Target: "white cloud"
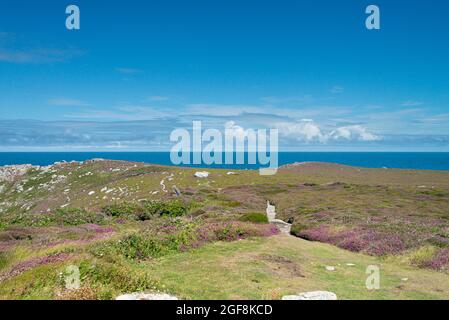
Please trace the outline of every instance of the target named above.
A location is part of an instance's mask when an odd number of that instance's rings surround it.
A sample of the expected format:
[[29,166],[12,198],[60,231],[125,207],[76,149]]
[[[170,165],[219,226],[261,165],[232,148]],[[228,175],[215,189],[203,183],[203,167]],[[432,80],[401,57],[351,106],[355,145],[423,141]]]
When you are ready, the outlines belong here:
[[334,130],[329,133],[329,138],[336,140],[341,140],[341,139],[345,140],[354,141],[378,141],[382,138],[367,131],[367,129],[359,125],[352,125],[348,126],[340,127]]
[[312,118],[323,117],[331,115],[336,116],[350,114],[352,110],[350,107],[342,107],[326,106],[297,108],[289,107],[275,107],[272,105],[257,105],[235,104],[221,104],[199,103],[194,104],[188,104],[184,110],[184,114],[193,115],[203,115],[219,117],[237,116],[241,116],[244,114],[261,114],[292,118],[293,119]]
[[447,114],[440,114],[434,115],[416,120],[417,122],[422,123],[433,123],[431,124],[447,123],[449,120],[449,113],[445,113]]
[[330,140],[364,141],[365,142],[382,140],[380,137],[371,133],[365,128],[359,125],[355,125],[339,127],[331,130],[327,130],[322,128],[311,119],[303,119],[302,121],[294,123],[288,122],[280,123],[276,124],[280,134],[282,136],[293,138],[298,141],[327,143]]
[[279,129],[279,134],[287,137],[291,137],[299,141],[304,141],[308,142],[317,141],[323,143],[327,141],[328,137],[324,134],[322,132],[321,128],[315,123],[310,119],[303,119],[306,121],[302,121],[295,123],[291,123],[286,122],[282,123],[279,123],[275,126]]
[[151,96],[147,99],[150,101],[165,101],[169,100],[169,97],[163,96]]
[[409,101],[404,101],[401,105],[401,106],[406,107],[414,107],[422,105],[422,102],[418,101],[408,100]]
[[334,86],[333,86],[330,91],[333,94],[337,94],[342,93],[344,92],[344,88],[340,86],[336,86],[338,85]]
[[272,96],[262,97],[261,99],[265,102],[271,104],[280,104],[293,103],[308,104],[313,102],[314,98],[310,95],[303,95],[305,96],[300,96],[282,97]]
[[142,70],[134,68],[128,68],[118,67],[114,69],[116,71],[123,74],[130,75],[137,74],[142,72]]
[[46,47],[37,47],[29,44],[20,37],[18,37],[14,34],[6,32],[0,32],[0,62],[19,64],[42,64],[60,62],[66,61],[74,57],[84,54],[83,50],[71,47],[62,48]]
[[83,54],[83,51],[76,49],[62,49],[42,48],[38,48],[25,51],[26,50],[17,50],[2,48],[0,48],[0,61],[11,63],[22,64],[30,63],[33,64],[43,64],[57,62],[63,62],[68,60],[72,58]]
[[257,106],[249,105],[241,105],[209,104],[197,103],[199,104],[189,104],[186,106],[185,113],[192,115],[197,115],[218,116],[216,117],[225,116],[238,116],[244,113],[268,113],[267,108]]
[[56,106],[68,106],[85,107],[90,106],[90,104],[84,101],[75,99],[67,98],[56,98],[48,100],[48,104]]
[[166,118],[169,111],[158,108],[136,105],[125,105],[109,110],[103,110],[95,109],[83,112],[67,115],[68,118],[77,119],[86,119],[101,120],[105,121],[110,120],[135,121],[142,120],[149,120]]

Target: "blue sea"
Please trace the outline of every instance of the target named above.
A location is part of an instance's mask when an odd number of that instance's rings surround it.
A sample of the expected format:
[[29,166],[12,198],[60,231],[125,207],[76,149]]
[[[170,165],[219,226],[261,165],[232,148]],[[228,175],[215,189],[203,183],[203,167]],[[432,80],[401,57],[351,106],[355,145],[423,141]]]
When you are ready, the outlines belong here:
[[[436,170],[449,170],[449,152],[439,153],[390,152],[279,152],[279,166],[297,162],[325,162],[371,168],[388,168],[411,169]],[[165,165],[171,165],[170,156],[170,152],[0,152],[0,166],[6,165],[19,164],[48,165],[58,161],[82,161],[94,158],[101,158],[115,160],[123,160]],[[234,165],[213,165],[208,167],[218,168],[241,169],[258,169],[259,165],[245,165],[238,164]],[[206,165],[190,165],[193,167],[206,167]]]

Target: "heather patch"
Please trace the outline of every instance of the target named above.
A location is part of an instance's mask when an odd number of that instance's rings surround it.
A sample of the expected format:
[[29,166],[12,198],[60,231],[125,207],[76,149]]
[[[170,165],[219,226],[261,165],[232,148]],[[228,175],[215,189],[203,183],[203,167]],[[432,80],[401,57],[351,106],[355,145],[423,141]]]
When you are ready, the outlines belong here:
[[59,226],[74,226],[91,223],[97,224],[105,222],[105,216],[100,213],[92,212],[79,208],[66,208],[62,209],[58,209],[52,212],[36,214],[21,214],[10,220],[9,225],[16,225],[34,227]]
[[440,248],[433,246],[424,246],[413,252],[409,254],[408,259],[411,264],[417,267],[422,268],[427,268],[442,271],[448,270],[449,266],[449,249],[445,248]]
[[324,242],[332,244],[344,249],[356,252],[364,252],[373,255],[379,255],[396,254],[400,253],[406,249],[404,244],[400,237],[392,234],[384,233],[380,233],[373,230],[358,228],[343,230],[336,230],[336,229],[326,225],[321,225],[314,228],[304,230],[299,232],[298,236],[307,240]]
[[[262,177],[250,170],[240,171],[233,175],[227,175],[225,170],[212,170],[209,179],[198,180],[194,176],[196,169],[158,168],[126,162],[97,161],[49,167],[47,173],[31,172],[8,184],[0,197],[0,272],[6,273],[15,268],[21,273],[0,283],[0,298],[43,299],[114,299],[118,294],[151,290],[157,286],[156,278],[164,284],[164,291],[172,292],[179,297],[249,299],[290,294],[317,288],[330,288],[343,298],[447,298],[447,275],[435,271],[448,271],[449,227],[449,194],[448,173],[392,170],[369,170],[329,165],[308,164],[297,166],[294,171],[281,168],[276,176]],[[293,224],[291,232],[306,239],[331,243],[335,247],[285,236],[265,238],[279,233],[276,226],[265,223],[267,200],[277,208],[278,218]],[[82,279],[81,290],[67,291],[58,281],[58,275],[69,264],[79,265]],[[365,266],[382,264],[382,290],[367,292],[362,280],[366,278]],[[73,256],[69,261],[49,257],[47,262],[34,257],[62,251]],[[327,272],[322,266],[336,266],[334,272]],[[403,260],[422,269],[404,267]],[[376,257],[398,253],[401,257]],[[69,202],[73,208],[59,209]],[[165,190],[159,185],[162,178],[165,182]],[[371,257],[353,252],[370,253]],[[423,245],[428,248],[416,252]]]
[[55,254],[49,255],[41,257],[36,257],[19,263],[15,265],[8,271],[0,274],[0,282],[6,279],[14,277],[24,272],[42,265],[53,263],[62,262],[67,260],[72,256],[67,253],[57,253]]
[[121,256],[127,259],[134,260],[144,260],[150,258],[155,258],[200,247],[209,242],[222,241],[233,241],[253,237],[266,237],[278,234],[278,230],[275,226],[233,221],[225,222],[210,222],[199,219],[191,219],[187,220],[175,219],[171,219],[161,226],[154,232],[150,229],[128,235],[118,240],[101,244],[92,250],[93,254],[99,257],[105,257],[114,261],[116,256]]
[[[442,248],[449,248],[449,238],[447,232],[449,225],[449,217],[447,211],[449,200],[447,190],[424,187],[409,187],[393,185],[373,185],[344,183],[326,183],[312,188],[292,188],[287,191],[273,196],[277,205],[278,217],[286,221],[293,221],[291,233],[302,238],[329,243],[354,252],[363,252],[374,255],[398,254],[410,249],[416,249],[422,246],[429,244]],[[421,198],[426,196],[426,202]]]
[[79,226],[43,227],[39,228],[35,227],[11,227],[1,232],[0,233],[0,247],[5,251],[17,245],[29,245],[33,248],[52,247],[62,244],[73,244],[80,245],[107,238],[114,234],[115,232],[114,228],[107,226],[103,226],[95,224],[87,224]]
[[449,249],[440,249],[428,262],[424,264],[424,267],[427,267],[432,269],[439,270],[444,271],[442,270],[447,270],[449,266]]

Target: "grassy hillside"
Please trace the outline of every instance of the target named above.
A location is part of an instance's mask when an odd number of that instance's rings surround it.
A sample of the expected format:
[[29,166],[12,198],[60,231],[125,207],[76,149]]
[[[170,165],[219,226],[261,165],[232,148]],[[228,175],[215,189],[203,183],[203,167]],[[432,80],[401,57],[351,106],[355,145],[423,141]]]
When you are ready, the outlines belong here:
[[[283,295],[312,290],[331,290],[343,299],[449,299],[449,172],[354,168],[329,164],[311,163],[286,166],[274,176],[259,176],[257,171],[209,170],[209,178],[200,179],[193,175],[198,170],[115,161],[98,160],[81,163],[63,163],[48,167],[19,169],[0,169],[0,299],[112,299],[119,294],[140,291],[163,291],[188,299],[279,299]],[[292,232],[295,236],[280,235],[275,226],[268,224],[264,217],[267,200],[275,204],[279,218],[293,223]],[[375,264],[381,268],[381,289],[370,291],[365,288],[366,266]],[[80,270],[82,287],[78,290],[66,290],[64,282],[66,268],[75,264]],[[325,266],[334,266],[334,271],[327,271]]]

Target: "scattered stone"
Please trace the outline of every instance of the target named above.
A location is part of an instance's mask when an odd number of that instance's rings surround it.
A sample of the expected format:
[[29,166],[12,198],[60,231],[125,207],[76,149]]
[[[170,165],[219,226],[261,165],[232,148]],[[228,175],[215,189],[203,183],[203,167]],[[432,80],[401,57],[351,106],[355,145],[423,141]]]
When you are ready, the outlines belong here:
[[87,194],[90,196],[96,193],[94,192],[96,191],[91,191]]
[[232,172],[227,172],[227,175],[235,175],[238,173]]
[[402,278],[401,281],[405,281],[404,282],[408,281],[408,278]]
[[13,165],[0,167],[0,181],[13,181],[16,177],[21,176],[25,174],[31,169],[37,169],[40,167],[33,166],[30,164],[26,164],[24,165]]
[[335,267],[333,266],[325,266],[325,269],[328,271],[335,271]]
[[165,181],[163,180],[161,180],[160,183],[161,187],[163,192],[168,192],[166,189]]
[[282,300],[337,300],[337,296],[335,293],[326,291],[311,291],[313,292],[308,292],[300,293],[297,295],[290,295],[284,296],[283,295]]
[[116,300],[178,300],[178,298],[174,296],[167,294],[161,293],[155,294],[157,293],[132,293],[130,294],[126,294],[116,297]]
[[208,177],[210,173],[205,171],[198,171],[200,172],[196,172],[194,175],[195,177],[200,178],[206,178]]
[[346,266],[355,266],[355,264],[351,263],[346,263]]

